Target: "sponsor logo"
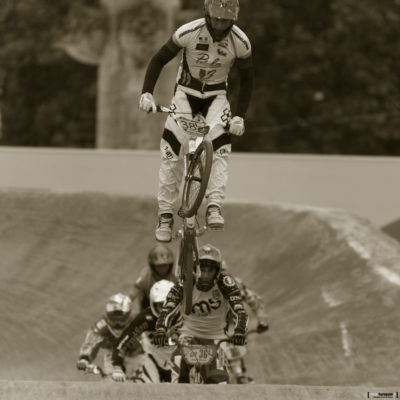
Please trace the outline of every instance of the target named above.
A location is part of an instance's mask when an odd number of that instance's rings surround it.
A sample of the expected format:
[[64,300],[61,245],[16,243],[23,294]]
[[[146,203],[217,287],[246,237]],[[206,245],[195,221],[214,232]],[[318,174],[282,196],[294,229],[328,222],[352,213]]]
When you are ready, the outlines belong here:
[[399,398],[399,392],[368,392],[368,398]]
[[222,148],[218,150],[218,153],[222,156],[227,153],[228,153],[228,150],[226,148]]
[[231,116],[231,112],[229,108],[225,108],[223,111],[221,118],[221,120],[225,123],[226,123],[230,120]]
[[227,53],[219,48],[218,47],[217,51],[219,55],[226,57],[227,55]]
[[210,314],[212,310],[215,310],[221,307],[221,300],[217,300],[209,299],[207,301],[203,300],[194,304],[192,307],[192,313],[199,316],[206,316]]
[[173,154],[172,152],[168,146],[164,146],[163,150],[164,152],[165,158],[168,158],[166,159],[171,160],[173,158]]
[[230,301],[234,302],[235,301],[240,301],[241,299],[241,297],[239,296],[231,296],[229,297]]
[[234,279],[232,277],[228,276],[224,276],[223,281],[224,285],[228,287],[232,287],[236,284]]
[[242,304],[235,304],[234,307],[234,311],[239,311],[244,310],[244,308]]
[[197,50],[204,51],[208,51],[209,49],[209,44],[205,43],[198,43],[197,42],[195,50],[196,49]]

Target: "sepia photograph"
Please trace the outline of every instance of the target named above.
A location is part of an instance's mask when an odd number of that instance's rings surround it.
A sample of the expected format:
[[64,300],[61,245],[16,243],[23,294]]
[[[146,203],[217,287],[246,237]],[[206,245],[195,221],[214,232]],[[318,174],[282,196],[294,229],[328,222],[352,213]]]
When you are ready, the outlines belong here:
[[3,321],[0,342],[0,400],[146,399],[157,400],[357,400],[400,397],[400,0],[26,0],[0,0],[0,305]]

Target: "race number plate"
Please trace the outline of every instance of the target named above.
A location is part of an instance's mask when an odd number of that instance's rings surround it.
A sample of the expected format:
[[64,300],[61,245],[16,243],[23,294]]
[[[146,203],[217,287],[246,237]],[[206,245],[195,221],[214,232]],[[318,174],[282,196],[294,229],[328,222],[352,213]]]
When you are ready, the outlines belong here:
[[198,364],[202,365],[211,363],[215,357],[216,353],[215,347],[211,345],[186,345],[181,347],[182,353],[185,360],[188,364],[193,365]]
[[200,121],[189,119],[182,117],[178,117],[177,120],[180,127],[187,133],[193,135],[200,135],[202,136],[208,133],[209,129],[209,127],[204,121]]

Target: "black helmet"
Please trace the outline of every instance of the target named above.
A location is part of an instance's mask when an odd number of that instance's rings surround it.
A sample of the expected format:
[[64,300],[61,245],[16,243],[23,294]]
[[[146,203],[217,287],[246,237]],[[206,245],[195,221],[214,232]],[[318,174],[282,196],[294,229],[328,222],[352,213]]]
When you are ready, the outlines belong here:
[[[174,261],[174,256],[172,250],[168,247],[162,244],[156,244],[150,251],[148,255],[148,263],[154,274],[161,278],[168,276],[171,272],[173,267]],[[158,268],[164,266],[168,266],[167,272],[161,274]]]

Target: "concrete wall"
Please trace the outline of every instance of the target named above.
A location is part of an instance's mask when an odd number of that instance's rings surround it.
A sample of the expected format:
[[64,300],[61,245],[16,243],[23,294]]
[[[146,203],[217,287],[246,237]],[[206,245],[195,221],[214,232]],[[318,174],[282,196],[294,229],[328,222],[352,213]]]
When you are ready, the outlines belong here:
[[[378,226],[382,226],[400,218],[400,190],[399,186],[400,166],[400,158],[366,157],[312,156],[234,153],[230,160],[230,175],[226,201],[275,202],[294,203],[333,208],[342,208],[369,219]],[[45,189],[63,192],[94,191],[132,195],[155,196],[157,192],[159,153],[155,151],[95,150],[25,148],[1,147],[0,152],[0,188]]]

